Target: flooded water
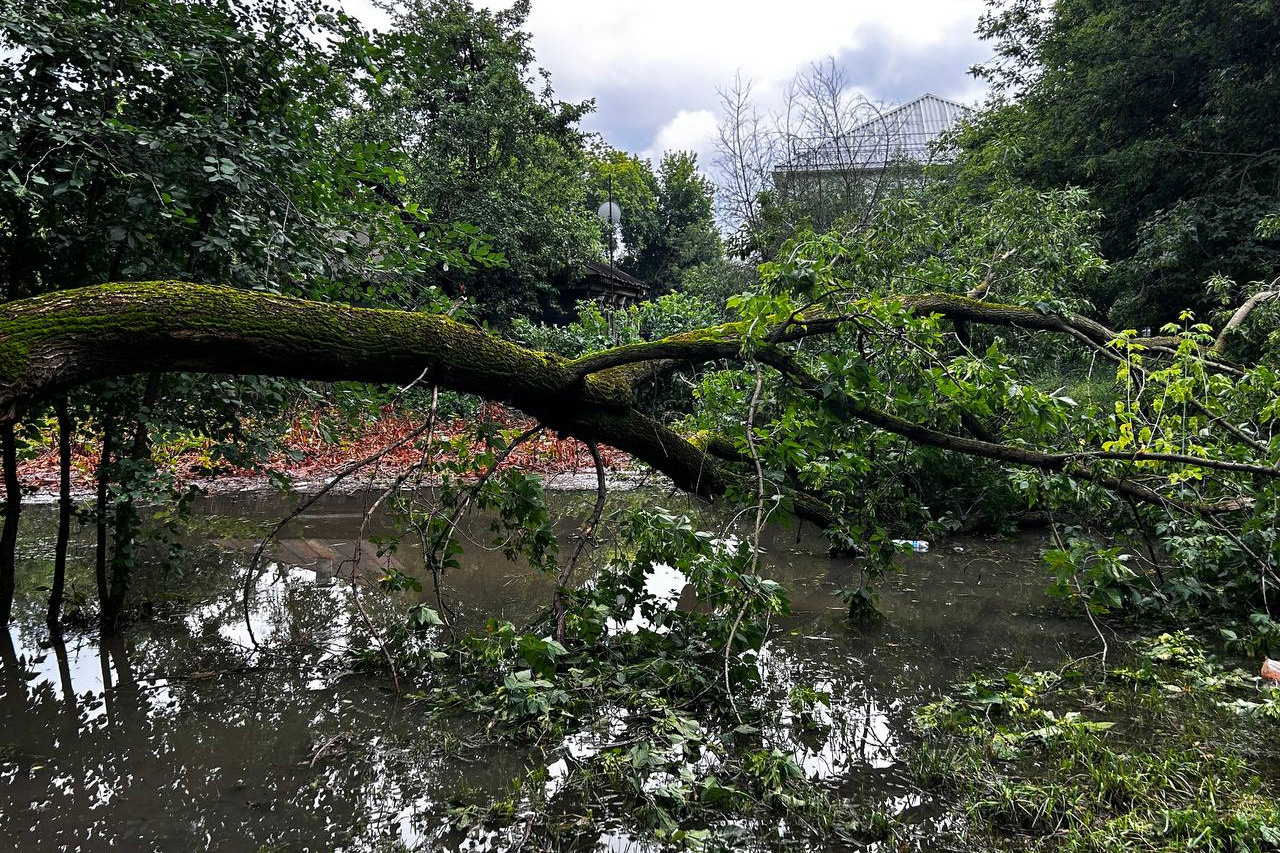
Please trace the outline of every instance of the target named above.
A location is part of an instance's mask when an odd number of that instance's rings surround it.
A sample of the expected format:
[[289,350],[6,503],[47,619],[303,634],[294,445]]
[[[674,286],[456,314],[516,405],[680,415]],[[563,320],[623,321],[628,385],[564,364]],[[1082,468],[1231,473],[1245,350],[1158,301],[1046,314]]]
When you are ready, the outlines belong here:
[[[573,744],[496,748],[478,736],[489,720],[424,714],[422,704],[396,695],[387,680],[350,673],[350,648],[371,648],[369,624],[394,621],[427,592],[394,598],[341,581],[359,554],[362,573],[390,562],[411,573],[421,568],[420,552],[408,542],[393,554],[379,556],[377,529],[359,540],[365,496],[328,498],[290,524],[267,556],[246,622],[241,591],[249,558],[262,531],[288,512],[289,503],[263,494],[207,499],[179,569],[143,578],[139,594],[157,603],[152,614],[120,637],[101,643],[93,633],[50,637],[42,622],[40,585],[47,572],[53,535],[51,510],[37,507],[24,516],[21,620],[0,636],[0,850],[29,851],[349,851],[505,849],[500,836],[466,835],[450,828],[450,809],[505,797],[528,773],[551,767],[551,779]],[[784,717],[764,736],[790,753],[807,774],[840,792],[925,827],[942,812],[909,782],[904,765],[912,712],[978,667],[1047,666],[1091,648],[1089,625],[1057,617],[1042,593],[1046,579],[1037,564],[1040,541],[946,540],[927,553],[903,555],[904,570],[883,583],[883,619],[862,627],[848,624],[837,591],[851,584],[851,562],[829,558],[819,535],[781,530],[768,545],[767,572],[791,590],[793,615],[774,624],[762,656],[767,683],[811,686],[832,696],[828,733],[817,739],[796,736]],[[450,580],[452,601],[465,622],[500,616],[521,624],[543,611],[550,601],[552,582],[505,560],[499,552],[472,546]],[[626,814],[602,814],[583,830],[576,850],[650,850],[631,836]],[[554,499],[569,532],[588,498],[563,494]],[[78,572],[70,596],[89,597],[93,579]],[[475,518],[468,534],[483,543],[488,522]],[[88,563],[90,543],[79,541],[76,562]],[[930,849],[926,831],[916,849]]]

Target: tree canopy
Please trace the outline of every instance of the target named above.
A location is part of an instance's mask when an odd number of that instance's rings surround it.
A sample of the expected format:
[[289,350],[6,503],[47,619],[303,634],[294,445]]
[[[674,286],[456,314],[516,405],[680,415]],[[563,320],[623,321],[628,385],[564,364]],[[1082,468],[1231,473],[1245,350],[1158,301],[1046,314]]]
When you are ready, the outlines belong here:
[[649,285],[654,296],[679,288],[687,271],[721,260],[722,250],[713,212],[714,189],[709,179],[699,173],[696,154],[680,151],[664,152],[656,170],[649,161],[614,149],[606,149],[593,157],[590,167],[591,199],[596,204],[603,202],[611,192],[623,211],[620,227],[623,252],[619,260],[620,267]]
[[272,287],[324,297],[353,298],[344,285],[355,277],[364,283],[376,269],[396,271],[386,278],[406,277],[426,259],[416,237],[372,187],[395,179],[375,144],[345,144],[326,132],[330,116],[351,103],[347,81],[362,71],[363,34],[350,20],[313,4],[127,2],[123,4],[76,1],[0,4],[0,42],[8,51],[0,65],[4,80],[0,137],[0,276],[9,298],[125,277],[173,277]]
[[585,205],[586,142],[577,124],[593,104],[557,101],[547,73],[536,68],[524,23],[530,6],[526,0],[496,12],[475,8],[468,0],[415,0],[395,6],[390,32],[372,37],[369,61],[374,69],[360,105],[353,110],[346,132],[364,145],[388,145],[384,159],[404,174],[404,185],[389,187],[397,196],[442,224],[462,224],[487,237],[488,250],[500,255],[506,262],[480,270],[439,266],[425,280],[456,295],[465,291],[475,308],[489,319],[538,314],[556,303],[558,285],[600,251],[594,212]]
[[1112,272],[1091,296],[1120,322],[1152,325],[1173,320],[1184,307],[1204,312],[1216,302],[1205,284],[1218,275],[1242,284],[1271,274],[1280,260],[1280,244],[1255,230],[1260,221],[1280,207],[1280,111],[1274,92],[1280,73],[1280,19],[1274,4],[1249,2],[1200,3],[1188,0],[1131,3],[1120,0],[994,0],[979,32],[994,44],[997,58],[977,69],[1002,100],[984,114],[963,143],[971,150],[997,140],[1016,157],[1018,176],[1042,190],[1070,185],[1086,189],[1103,214],[1099,232],[1103,254],[1114,263]]

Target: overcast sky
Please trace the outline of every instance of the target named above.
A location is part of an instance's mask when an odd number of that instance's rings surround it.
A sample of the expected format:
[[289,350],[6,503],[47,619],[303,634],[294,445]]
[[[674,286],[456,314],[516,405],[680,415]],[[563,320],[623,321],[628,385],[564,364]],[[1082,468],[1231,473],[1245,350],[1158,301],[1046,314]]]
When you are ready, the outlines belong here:
[[[596,112],[584,122],[585,129],[597,131],[613,146],[654,157],[671,148],[695,150],[706,163],[718,111],[717,88],[730,84],[737,72],[754,82],[759,97],[768,103],[800,68],[834,55],[855,87],[875,102],[899,103],[926,92],[967,102],[979,100],[984,89],[966,70],[992,53],[973,33],[984,4],[981,0],[716,0],[534,0],[527,28],[532,34],[537,64],[549,71],[558,96],[566,100],[596,99]],[[348,0],[344,5],[373,26],[385,27],[385,18],[370,12],[366,0]],[[478,0],[478,5],[501,9],[511,0]]]

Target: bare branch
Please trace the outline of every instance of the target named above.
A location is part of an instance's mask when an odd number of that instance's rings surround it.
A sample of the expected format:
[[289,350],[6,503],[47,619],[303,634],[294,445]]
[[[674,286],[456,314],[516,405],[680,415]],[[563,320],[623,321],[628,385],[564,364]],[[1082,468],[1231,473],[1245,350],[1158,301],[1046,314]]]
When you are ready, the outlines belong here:
[[557,578],[557,586],[553,600],[553,609],[556,627],[556,639],[561,642],[565,640],[567,607],[565,600],[565,593],[571,584],[575,569],[588,544],[595,544],[595,534],[603,514],[607,497],[607,483],[603,458],[598,444],[592,442],[587,445],[592,458],[597,478],[597,488],[596,499],[592,513],[581,529],[577,546],[572,557],[562,569]]
[[1232,331],[1241,326],[1255,309],[1261,304],[1280,295],[1280,290],[1275,289],[1280,283],[1280,277],[1277,277],[1266,289],[1255,294],[1238,308],[1221,330],[1211,349],[1216,353],[1223,353]]

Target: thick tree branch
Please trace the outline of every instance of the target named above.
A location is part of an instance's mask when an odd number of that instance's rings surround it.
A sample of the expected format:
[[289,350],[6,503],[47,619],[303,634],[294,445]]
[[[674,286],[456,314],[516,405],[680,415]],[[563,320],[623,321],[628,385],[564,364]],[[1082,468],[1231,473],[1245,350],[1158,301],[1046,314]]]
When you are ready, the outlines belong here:
[[[24,410],[60,391],[97,378],[152,371],[262,374],[307,379],[402,383],[424,375],[440,387],[507,402],[560,433],[617,447],[669,476],[679,488],[710,499],[718,498],[740,476],[669,428],[634,410],[630,380],[648,364],[674,364],[747,357],[775,367],[827,404],[815,381],[775,344],[757,344],[743,352],[744,325],[733,324],[606,351],[573,361],[521,347],[440,315],[356,308],[179,281],[104,285],[8,303],[0,311],[0,422],[12,423]],[[848,416],[922,444],[1048,471],[1062,471],[1155,504],[1171,500],[1141,485],[1089,469],[1084,461],[1163,462],[1268,477],[1280,475],[1264,466],[1184,455],[1093,451],[1051,452],[951,434],[905,420],[845,394],[838,402]],[[953,296],[924,294],[898,297],[912,311],[988,323],[1066,332],[1105,346],[1114,334],[1093,321]],[[767,338],[780,343],[832,332],[856,317],[799,317]],[[797,512],[823,524],[832,522],[830,510],[810,496],[796,495]]]
[[1280,477],[1280,470],[1262,466],[1176,454],[1102,451],[1046,452],[1023,446],[998,443],[955,435],[898,417],[845,394],[829,397],[823,394],[818,381],[791,360],[771,361],[772,365],[818,402],[836,406],[842,414],[924,445],[1051,472],[1064,472],[1078,479],[1094,482],[1148,504],[1179,506],[1183,509],[1210,512],[1234,511],[1242,507],[1237,501],[1219,505],[1186,505],[1133,481],[1094,471],[1083,464],[1081,460],[1100,459],[1135,462],[1171,462],[1207,468],[1247,473],[1274,478]]
[[[967,322],[1065,334],[1100,347],[1106,347],[1119,338],[1119,334],[1098,322],[1078,314],[1065,314],[1012,305],[993,303],[954,294],[906,294],[887,298],[885,302],[896,302],[918,315],[938,315],[954,322]],[[748,330],[746,322],[732,322],[709,328],[674,335],[655,341],[626,345],[590,354],[569,363],[568,367],[580,377],[652,362],[664,362],[667,368],[716,360],[737,358],[753,348],[744,343]],[[863,314],[831,314],[820,310],[790,317],[760,336],[762,341],[755,349],[831,334],[868,318]],[[1129,337],[1128,345],[1167,354],[1174,353],[1181,340],[1174,337]],[[1239,373],[1239,368],[1223,362],[1211,348],[1201,354],[1216,369]],[[644,371],[635,371],[634,375],[649,375]]]
[[1219,354],[1224,351],[1232,331],[1242,325],[1256,308],[1264,302],[1280,296],[1280,290],[1275,289],[1280,283],[1280,278],[1276,278],[1268,288],[1255,294],[1238,308],[1221,330],[1212,347],[1212,351]]
[[[440,387],[511,404],[561,434],[616,447],[670,477],[678,488],[711,500],[722,497],[735,475],[677,433],[632,408],[632,390],[618,375],[583,375],[561,357],[523,348],[444,316],[400,311],[367,309],[179,281],[98,285],[9,303],[0,308],[0,423],[13,423],[27,410],[62,390],[99,378],[155,371],[255,374],[328,381],[343,380],[402,384],[421,376]],[[817,524],[831,525],[832,514],[817,501],[804,500],[796,509]]]
[[0,311],[0,418],[12,422],[22,408],[69,387],[104,377],[154,371],[266,374],[298,379],[367,381],[404,384],[422,374],[445,387],[507,402],[533,413],[567,393],[600,411],[626,411],[631,401],[627,386],[599,380],[579,381],[558,356],[528,350],[441,315],[360,308],[175,281],[98,285],[5,304]]

